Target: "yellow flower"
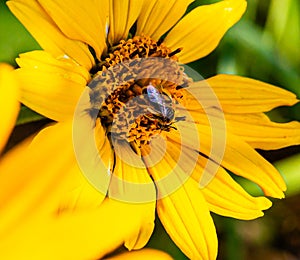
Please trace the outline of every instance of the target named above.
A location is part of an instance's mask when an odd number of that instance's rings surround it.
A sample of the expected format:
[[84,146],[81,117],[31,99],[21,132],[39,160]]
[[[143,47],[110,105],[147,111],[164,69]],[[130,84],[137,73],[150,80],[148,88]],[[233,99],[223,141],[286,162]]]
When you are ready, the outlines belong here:
[[[29,140],[25,141],[5,154],[0,161],[0,259],[7,259],[86,259],[102,257],[125,242],[128,247],[139,248],[145,244],[139,244],[138,234],[143,234],[143,230],[148,226],[152,231],[153,221],[153,213],[136,206],[122,203],[107,199],[97,198],[98,193],[88,186],[72,192],[84,194],[76,197],[80,201],[74,201],[77,211],[73,212],[71,201],[66,208],[61,204],[61,200],[71,198],[68,194],[74,187],[78,187],[77,182],[83,183],[76,167],[69,168],[70,160],[65,156],[66,150],[56,153],[55,164],[50,160],[45,161],[45,157],[41,150],[51,151],[58,146],[56,142],[67,141],[67,137],[61,140],[55,135],[45,142],[33,144],[28,148]],[[19,110],[19,83],[10,65],[0,64],[0,101],[2,122],[0,131],[1,151],[4,147],[16,120]],[[164,253],[149,249],[130,254],[124,254],[110,258],[115,260],[119,257],[131,259],[145,258],[171,259]],[[87,203],[94,203],[98,205],[97,201],[101,201],[101,207],[88,208]],[[58,214],[57,210],[64,211]],[[121,214],[123,219],[118,219]],[[59,158],[65,159],[59,162]],[[91,196],[95,201],[90,200]]]
[[[46,155],[51,162],[50,166],[67,173],[69,167],[79,172],[78,165],[87,179],[78,177],[80,186],[63,199],[59,211],[84,208],[90,209],[106,202],[108,197],[121,200],[120,207],[133,207],[145,212],[146,220],[137,219],[142,229],[125,244],[128,249],[140,248],[147,242],[152,231],[155,207],[164,227],[177,245],[190,259],[215,259],[217,254],[217,237],[210,211],[226,216],[242,219],[252,219],[263,215],[262,211],[270,207],[272,203],[265,197],[253,197],[247,193],[231,177],[226,170],[254,181],[262,188],[266,195],[278,198],[284,197],[285,183],[275,168],[258,154],[254,148],[275,149],[300,143],[300,126],[298,122],[282,124],[271,122],[264,113],[278,106],[296,104],[298,99],[292,93],[252,79],[227,75],[219,75],[206,80],[192,81],[182,65],[176,62],[186,63],[199,59],[213,51],[227,30],[239,20],[246,8],[246,0],[225,0],[214,4],[197,7],[182,18],[191,0],[164,1],[160,0],[82,1],[13,0],[8,2],[9,7],[36,39],[44,50],[22,54],[17,61],[21,68],[17,72],[22,80],[22,103],[59,123],[43,130],[34,141],[35,151],[41,163],[35,168],[43,168],[44,161],[38,151],[43,149],[41,144],[52,143],[51,148]],[[74,231],[74,238],[85,228],[77,222],[71,222],[57,234],[62,240],[66,232]],[[112,231],[126,229],[126,219],[116,209],[115,222],[122,221]],[[56,185],[69,185],[73,181],[71,177],[64,178],[56,175]],[[95,239],[99,231],[90,229],[85,232]],[[33,186],[41,185],[31,177]],[[96,192],[91,185],[101,192]]]

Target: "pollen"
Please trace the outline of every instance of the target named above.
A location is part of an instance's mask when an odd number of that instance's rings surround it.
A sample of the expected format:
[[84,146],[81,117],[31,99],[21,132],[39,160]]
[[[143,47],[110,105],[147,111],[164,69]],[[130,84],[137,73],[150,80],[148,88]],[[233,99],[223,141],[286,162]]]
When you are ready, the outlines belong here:
[[122,40],[118,45],[111,47],[103,61],[99,62],[94,69],[95,73],[93,79],[89,85],[90,90],[91,114],[100,119],[101,124],[106,130],[107,135],[110,139],[125,140],[131,144],[135,151],[149,144],[153,136],[176,129],[173,124],[176,122],[176,115],[175,106],[183,99],[182,89],[188,85],[191,79],[187,77],[182,66],[178,64],[176,54],[182,50],[179,49],[172,51],[160,41],[155,41],[149,37],[143,36],[137,36],[126,41]]

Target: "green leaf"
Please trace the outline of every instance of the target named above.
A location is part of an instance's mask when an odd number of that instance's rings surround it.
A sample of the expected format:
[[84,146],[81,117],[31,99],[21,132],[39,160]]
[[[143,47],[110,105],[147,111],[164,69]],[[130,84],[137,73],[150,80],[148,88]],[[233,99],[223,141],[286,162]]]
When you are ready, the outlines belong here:
[[19,125],[32,122],[38,121],[46,118],[43,116],[31,110],[25,106],[22,106],[20,110],[20,112],[17,120],[16,125]]

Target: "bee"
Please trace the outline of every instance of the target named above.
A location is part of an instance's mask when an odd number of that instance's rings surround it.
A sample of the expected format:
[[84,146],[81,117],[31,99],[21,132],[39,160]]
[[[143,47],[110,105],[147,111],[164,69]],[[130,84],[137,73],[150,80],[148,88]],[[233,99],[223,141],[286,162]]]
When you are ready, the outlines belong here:
[[164,128],[169,128],[171,125],[175,117],[175,112],[173,108],[173,104],[172,97],[167,93],[162,91],[162,93],[155,87],[150,83],[147,87],[146,90],[147,98],[149,102],[149,106],[147,109],[151,114],[152,118],[148,116],[147,117],[151,120],[155,119],[159,122],[163,129]]

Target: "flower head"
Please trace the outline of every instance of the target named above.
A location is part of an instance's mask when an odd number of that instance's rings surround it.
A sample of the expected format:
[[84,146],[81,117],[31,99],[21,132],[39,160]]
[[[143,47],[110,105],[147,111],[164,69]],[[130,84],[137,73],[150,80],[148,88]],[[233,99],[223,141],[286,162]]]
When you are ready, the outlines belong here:
[[[44,0],[32,1],[13,0],[8,2],[10,8],[37,40],[44,50],[22,54],[17,61],[21,68],[17,72],[23,82],[21,101],[38,112],[61,123],[44,130],[34,142],[39,143],[54,136],[73,137],[73,143],[69,142],[62,148],[75,153],[77,161],[71,159],[70,168],[78,164],[86,178],[100,193],[90,196],[97,201],[93,206],[99,205],[107,197],[144,206],[152,214],[156,208],[159,216],[167,231],[178,246],[190,259],[215,259],[217,254],[217,236],[210,212],[241,219],[252,219],[263,215],[262,211],[270,207],[271,203],[266,197],[252,197],[228,174],[227,170],[256,182],[268,196],[282,198],[285,184],[276,169],[256,152],[254,148],[275,149],[299,143],[300,124],[296,122],[281,124],[271,122],[264,113],[278,106],[295,104],[298,100],[292,93],[252,79],[227,75],[219,75],[206,80],[193,81],[183,63],[187,63],[209,54],[217,45],[227,30],[239,20],[246,7],[246,0],[228,0],[196,8],[181,18],[192,1],[187,0],[167,1],[154,0],[148,1],[48,1]],[[146,222],[143,230],[133,238],[126,245],[129,249],[140,248],[146,243],[154,227]],[[81,180],[84,185],[89,185],[85,180]]]

